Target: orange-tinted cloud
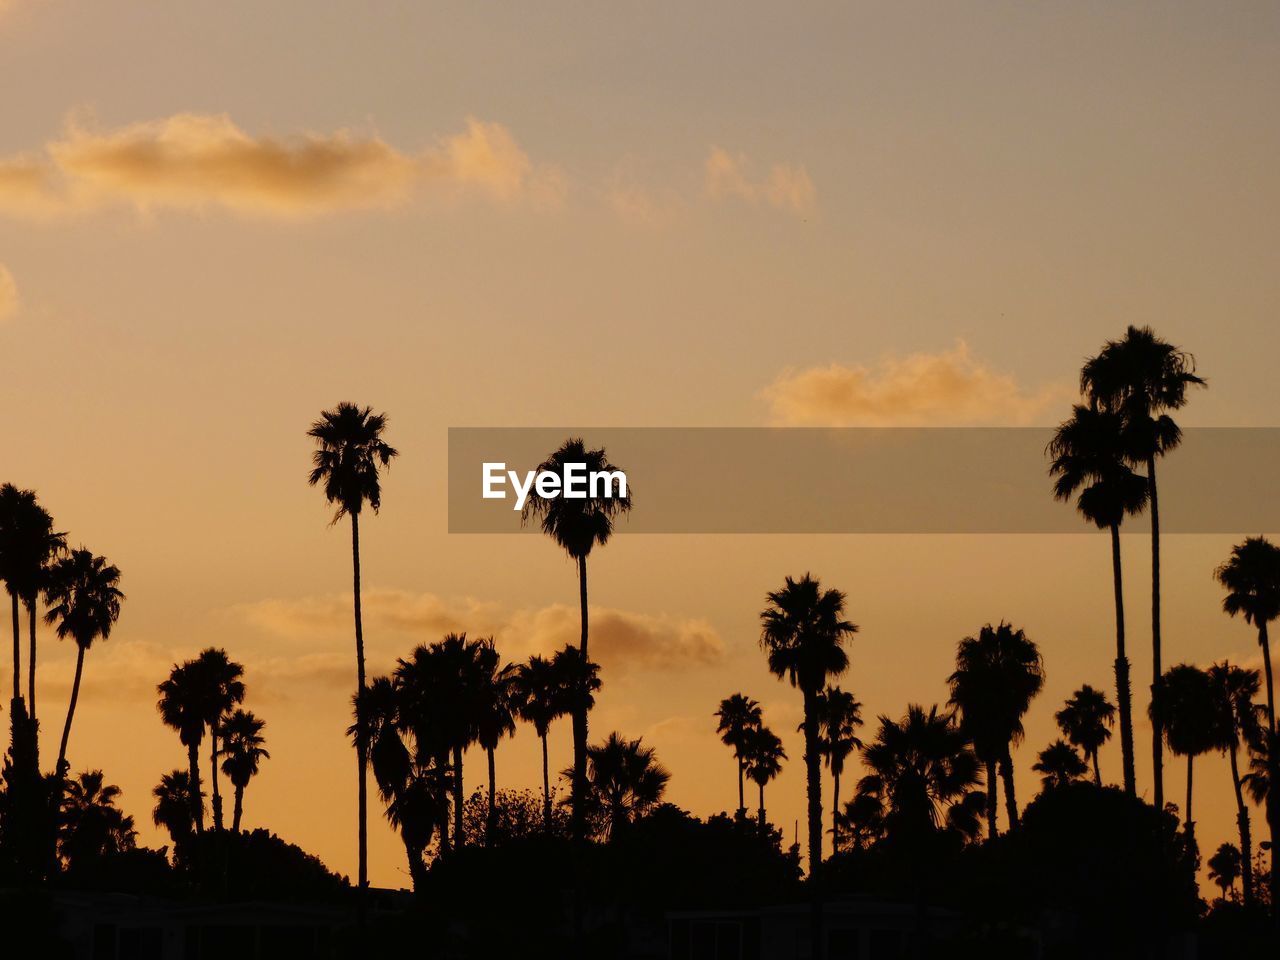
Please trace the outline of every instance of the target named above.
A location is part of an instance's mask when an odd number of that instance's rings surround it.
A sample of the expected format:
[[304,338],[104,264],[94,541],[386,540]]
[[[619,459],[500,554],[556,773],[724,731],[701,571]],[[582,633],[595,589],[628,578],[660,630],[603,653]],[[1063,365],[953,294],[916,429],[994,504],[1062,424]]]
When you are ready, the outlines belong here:
[[754,205],[763,204],[796,215],[805,215],[813,212],[816,206],[816,189],[804,166],[785,163],[774,164],[764,179],[752,179],[749,174],[750,162],[743,154],[732,155],[720,147],[713,147],[705,163],[705,182],[708,195],[715,199],[737,199]]
[[958,342],[954,348],[937,354],[914,354],[901,358],[886,358],[873,368],[837,364],[783,372],[761,394],[770,406],[772,421],[780,425],[823,426],[967,425],[974,424],[1015,425],[1034,423],[1052,404],[1071,397],[1070,389],[1057,385],[1028,391],[1011,376],[995,372],[972,356],[966,344]]
[[470,119],[464,131],[444,138],[435,146],[416,153],[404,152],[378,137],[341,130],[326,134],[300,134],[280,138],[247,134],[226,115],[180,114],[100,132],[71,123],[61,138],[47,143],[41,153],[0,160],[0,213],[36,216],[124,203],[140,210],[166,209],[195,210],[217,208],[265,216],[313,215],[352,209],[396,206],[425,191],[478,192],[500,202],[524,199],[539,205],[557,204],[566,192],[563,177],[554,167],[536,166],[503,125]]

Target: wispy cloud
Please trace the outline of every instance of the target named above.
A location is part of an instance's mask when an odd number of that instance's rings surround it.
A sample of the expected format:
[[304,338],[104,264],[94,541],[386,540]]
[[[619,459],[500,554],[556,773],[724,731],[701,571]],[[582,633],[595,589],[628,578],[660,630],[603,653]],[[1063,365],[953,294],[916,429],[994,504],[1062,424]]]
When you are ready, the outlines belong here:
[[504,125],[469,118],[463,131],[443,138],[431,147],[410,154],[377,137],[344,130],[279,137],[250,135],[226,116],[185,113],[101,132],[70,122],[63,135],[34,153],[0,159],[0,213],[22,216],[46,216],[124,204],[143,211],[169,209],[196,211],[217,208],[259,216],[306,216],[353,209],[397,206],[429,190],[455,194],[477,193],[504,204],[524,199],[539,206],[559,204],[566,190],[564,177],[555,167],[535,164]]
[[811,214],[816,209],[816,189],[805,167],[789,163],[774,163],[763,178],[754,178],[751,174],[752,163],[744,154],[732,154],[719,147],[713,147],[705,162],[705,184],[707,195],[716,200],[734,199],[754,205],[765,205],[799,216]]
[[0,263],[0,322],[10,318],[16,313],[19,303],[17,287],[12,274],[4,264]]
[[1070,398],[1073,390],[1065,384],[1028,389],[1006,374],[998,373],[974,357],[965,343],[959,342],[952,348],[937,354],[919,353],[900,358],[886,357],[873,367],[837,364],[784,371],[760,394],[769,403],[772,421],[778,425],[823,426],[968,425],[978,424],[1017,425],[1034,423],[1053,404]]

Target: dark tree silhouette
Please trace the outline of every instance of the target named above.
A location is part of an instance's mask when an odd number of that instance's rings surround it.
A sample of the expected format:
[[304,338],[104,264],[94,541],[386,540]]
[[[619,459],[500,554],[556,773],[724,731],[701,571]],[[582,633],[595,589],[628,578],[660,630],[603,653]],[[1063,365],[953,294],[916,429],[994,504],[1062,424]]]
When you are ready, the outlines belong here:
[[[580,652],[584,660],[589,660],[589,636],[587,560],[594,547],[605,545],[612,535],[617,518],[630,511],[632,504],[629,488],[625,496],[604,496],[602,490],[592,491],[597,494],[581,498],[557,497],[547,498],[532,490],[522,512],[522,523],[537,518],[543,531],[576,562],[579,582],[580,620]],[[585,803],[587,787],[587,756],[588,722],[585,708],[573,712],[574,773],[571,782],[572,835],[580,841],[586,836]],[[546,471],[563,476],[567,464],[582,464],[587,473],[617,473],[620,469],[609,462],[604,448],[589,450],[578,437],[567,440],[537,468],[538,472]],[[580,706],[587,697],[578,697]]]
[[1232,844],[1223,842],[1208,861],[1209,877],[1220,889],[1222,900],[1233,899],[1235,882],[1241,877],[1242,865],[1241,851]]
[[1095,785],[1102,786],[1099,762],[1099,750],[1110,737],[1116,711],[1103,692],[1086,684],[1081,686],[1055,715],[1058,726],[1070,744],[1080,749],[1092,764]]
[[514,692],[516,668],[512,663],[503,665],[493,640],[489,638],[479,641],[476,648],[475,675],[475,719],[476,741],[486,753],[488,778],[486,834],[486,844],[492,832],[496,810],[496,749],[501,739],[514,734],[516,718]]
[[1159,679],[1150,708],[1151,719],[1163,730],[1170,749],[1175,755],[1186,757],[1187,763],[1184,829],[1188,844],[1195,856],[1196,847],[1193,811],[1193,763],[1195,757],[1219,748],[1228,736],[1222,725],[1222,717],[1217,705],[1213,683],[1208,672],[1186,663],[1173,666]]
[[232,831],[236,833],[240,832],[243,809],[243,797],[249,782],[258,773],[261,760],[271,758],[262,735],[266,723],[249,711],[237,710],[222,720],[221,727],[223,742],[220,752],[223,757],[221,767],[233,785],[234,791]]
[[766,785],[780,774],[783,762],[787,757],[781,739],[766,726],[760,724],[746,729],[742,745],[743,758],[746,774],[758,788],[758,826],[763,831],[767,823],[764,793]]
[[547,736],[551,723],[567,711],[567,680],[552,660],[534,654],[527,662],[517,667],[512,690],[515,709],[520,718],[531,724],[540,740],[542,752],[543,796],[543,825],[548,827],[552,821],[552,797],[550,784]]
[[1263,536],[1249,538],[1234,547],[1231,556],[1215,570],[1216,579],[1228,591],[1223,603],[1223,610],[1231,616],[1242,615],[1246,623],[1256,626],[1262,654],[1266,682],[1268,727],[1271,732],[1276,732],[1274,689],[1268,630],[1269,623],[1280,615],[1280,549]]
[[86,771],[67,781],[60,815],[59,852],[70,873],[108,855],[134,849],[136,838],[133,818],[122,813],[115,805],[121,791],[117,786],[105,783],[103,771]]
[[1250,812],[1244,798],[1238,755],[1241,743],[1252,743],[1257,741],[1261,733],[1258,706],[1253,702],[1260,689],[1261,679],[1257,671],[1243,668],[1224,662],[1213,665],[1209,670],[1217,715],[1216,725],[1224,735],[1219,746],[1228,756],[1237,813],[1236,818],[1240,841],[1243,903],[1250,907],[1254,901]]
[[1280,833],[1280,735],[1267,729],[1261,732],[1256,742],[1251,745],[1250,772],[1245,779],[1250,793],[1255,802],[1262,806],[1270,829],[1271,841],[1270,857],[1271,861],[1269,898],[1275,920],[1280,923],[1280,845],[1276,842]]
[[783,588],[767,595],[768,606],[760,613],[762,627],[761,644],[766,653],[770,671],[800,689],[803,698],[808,832],[810,877],[817,877],[822,859],[821,735],[818,697],[830,679],[838,677],[848,668],[848,658],[844,646],[858,630],[856,625],[844,619],[845,594],[835,589],[822,590],[819,581],[806,573],[799,581],[787,576]]
[[1124,789],[1132,796],[1136,796],[1130,676],[1130,666],[1125,649],[1125,625],[1119,528],[1126,516],[1138,513],[1145,508],[1149,493],[1148,481],[1127,465],[1123,415],[1076,405],[1071,419],[1060,425],[1047,450],[1052,460],[1050,472],[1055,478],[1053,491],[1056,499],[1067,501],[1077,495],[1077,509],[1087,521],[1110,531],[1116,627],[1116,648],[1115,671],[1120,722]]
[[95,641],[108,639],[112,629],[119,617],[124,594],[119,590],[120,570],[82,547],[55,561],[50,569],[45,586],[45,599],[49,608],[45,616],[46,623],[56,624],[56,633],[59,639],[73,638],[77,647],[77,661],[67,715],[61,740],[56,771],[59,776],[64,776],[67,768],[66,755],[71,728],[80,688],[85,654]]
[[187,849],[195,833],[194,807],[203,807],[203,797],[193,796],[192,783],[189,771],[176,769],[162,776],[160,783],[151,791],[156,802],[152,814],[154,824],[166,830],[171,838],[177,856]]
[[219,742],[224,715],[244,699],[243,666],[231,660],[224,649],[210,647],[202,651],[192,663],[192,669],[199,689],[198,694],[204,721],[210,735],[210,766],[211,802],[214,830],[223,831],[222,803],[218,773]]
[[1016,829],[1019,820],[1010,750],[1023,739],[1022,719],[1032,700],[1042,689],[1045,677],[1043,661],[1036,645],[1021,631],[1002,621],[998,626],[984,625],[976,636],[963,639],[958,646],[955,670],[948,679],[951,691],[950,704],[958,709],[962,733],[969,737],[976,754],[985,765],[987,773],[986,813],[989,838],[995,838],[997,801],[995,777],[997,765],[1005,788],[1006,809],[1010,830]]
[[188,797],[191,808],[191,815],[197,834],[202,834],[204,829],[203,796],[199,766],[199,747],[203,741],[207,711],[204,699],[206,688],[204,681],[195,670],[193,660],[180,665],[174,665],[168,678],[159,685],[157,706],[164,724],[177,732],[181,742],[188,752]]
[[[1189,386],[1204,386],[1206,382],[1195,374],[1195,357],[1156,336],[1152,328],[1129,326],[1123,339],[1107,342],[1100,354],[1086,362],[1080,375],[1081,392],[1097,405],[1121,413],[1125,419],[1125,434],[1130,462],[1147,470],[1152,536],[1152,697],[1162,675],[1160,564],[1160,532],[1156,461],[1179,445],[1182,431],[1167,413],[1185,405]],[[1162,750],[1162,730],[1156,718],[1152,738],[1155,808],[1163,809]]]
[[670,777],[668,771],[657,762],[653,748],[642,746],[642,737],[630,741],[614,731],[602,743],[588,747],[588,775],[590,806],[599,813],[608,838],[617,839],[625,827],[655,807],[661,800]]
[[750,735],[761,726],[762,719],[761,710],[758,702],[741,693],[735,693],[721,701],[715,715],[719,719],[716,730],[724,744],[732,749],[737,763],[738,779],[738,816],[745,816],[744,776],[746,763],[745,746]]
[[832,774],[833,784],[832,828],[832,853],[840,852],[840,781],[846,761],[855,749],[861,750],[864,745],[855,733],[863,724],[861,705],[850,692],[844,691],[837,686],[828,688],[819,695],[818,708],[820,727],[820,749]]
[[[310,485],[322,484],[327,501],[337,507],[332,522],[336,523],[344,516],[350,516],[352,540],[354,620],[357,669],[357,695],[365,686],[365,664],[361,607],[359,517],[366,502],[376,514],[381,504],[380,468],[387,467],[398,452],[381,438],[387,422],[386,415],[373,413],[371,408],[344,402],[331,411],[324,411],[307,433],[317,444],[309,477]],[[358,770],[358,888],[363,891],[367,886],[367,739],[358,730],[355,738]]]
[[1041,751],[1032,769],[1042,775],[1042,785],[1045,790],[1053,789],[1077,781],[1088,773],[1089,766],[1080,756],[1072,745],[1062,740],[1057,740]]

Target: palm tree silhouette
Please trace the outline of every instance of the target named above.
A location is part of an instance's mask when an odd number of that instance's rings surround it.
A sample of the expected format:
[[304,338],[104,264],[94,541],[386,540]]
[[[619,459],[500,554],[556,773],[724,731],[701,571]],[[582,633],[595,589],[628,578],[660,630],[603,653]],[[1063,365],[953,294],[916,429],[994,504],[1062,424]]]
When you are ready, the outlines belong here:
[[476,649],[475,702],[475,719],[476,741],[486,753],[488,773],[486,844],[494,834],[496,786],[496,771],[495,752],[500,739],[515,734],[515,702],[513,694],[516,666],[503,663],[491,637],[478,642]]
[[203,806],[203,797],[193,797],[192,783],[189,771],[176,769],[162,776],[160,783],[153,789],[152,794],[156,802],[152,814],[154,824],[169,832],[176,853],[186,848],[195,831],[195,822],[193,818],[193,809],[196,805]]
[[[1203,379],[1195,375],[1194,356],[1158,338],[1150,327],[1129,326],[1123,339],[1106,343],[1099,355],[1086,362],[1080,375],[1081,392],[1097,405],[1121,413],[1125,419],[1125,437],[1130,461],[1147,469],[1152,537],[1152,697],[1162,675],[1161,647],[1160,534],[1156,461],[1179,445],[1182,431],[1167,413],[1185,406],[1188,387],[1206,385]],[[1163,810],[1162,753],[1162,731],[1157,718],[1152,731],[1154,806]]]
[[223,829],[222,803],[219,787],[218,769],[219,743],[223,718],[236,705],[243,701],[245,693],[242,664],[231,661],[225,649],[209,647],[202,651],[193,662],[192,667],[199,686],[199,695],[204,722],[208,726],[210,737],[210,763],[211,801],[214,829],[220,833]]
[[1228,592],[1222,604],[1224,610],[1229,616],[1243,615],[1245,622],[1257,628],[1266,681],[1268,730],[1276,732],[1273,677],[1269,643],[1268,624],[1280,615],[1280,548],[1263,536],[1249,538],[1232,548],[1232,555],[1215,570],[1215,577]]
[[220,752],[223,758],[221,766],[234,788],[232,831],[239,834],[243,810],[243,796],[249,782],[258,773],[261,760],[270,758],[262,733],[266,723],[250,712],[239,709],[222,720],[221,725],[223,744]]
[[83,772],[67,782],[61,807],[59,849],[63,859],[71,871],[79,864],[92,862],[110,854],[133,849],[136,841],[133,817],[123,814],[116,804],[121,792],[118,786],[107,784],[102,770]]
[[452,754],[453,783],[452,788],[454,821],[453,842],[457,848],[465,847],[466,839],[463,817],[464,803],[464,752],[475,739],[477,723],[477,690],[480,668],[477,655],[479,644],[475,641],[468,641],[465,634],[449,634],[431,648],[428,662],[434,662],[434,682],[437,695],[441,700],[439,717],[442,727],[444,745]]
[[44,588],[45,599],[48,609],[45,616],[46,624],[56,624],[56,633],[59,639],[73,638],[77,646],[77,661],[67,715],[61,739],[56,770],[59,777],[64,777],[67,768],[66,753],[81,682],[85,654],[95,641],[108,639],[112,629],[119,617],[124,596],[119,587],[121,575],[118,568],[82,547],[59,559],[51,566]]
[[1072,745],[1063,740],[1057,740],[1041,751],[1032,769],[1042,775],[1042,784],[1045,791],[1075,782],[1088,773],[1089,767]]
[[741,693],[735,693],[721,701],[715,715],[719,719],[716,731],[721,737],[721,741],[734,751],[738,772],[738,816],[745,816],[744,778],[746,765],[745,748],[749,736],[761,727],[762,715],[758,702]]
[[[408,736],[413,746],[404,748],[402,761],[398,737],[371,740],[375,752],[383,742],[384,756],[374,755],[376,777],[380,765],[385,772],[379,786],[385,800],[396,795],[386,784],[401,784],[405,790],[415,771],[431,771],[431,777],[443,784],[442,803],[429,809],[433,817],[432,827],[439,830],[440,851],[443,855],[452,849],[449,821],[448,797],[457,783],[450,759],[453,742],[457,737],[463,705],[456,679],[446,668],[441,642],[427,646],[417,646],[408,659],[399,659],[392,680],[394,691],[383,690],[370,698],[374,716],[390,717],[375,729]],[[415,801],[400,809],[415,836],[420,828],[417,817],[427,809]],[[361,719],[357,713],[357,724],[350,730],[354,739]],[[450,648],[456,653],[460,644],[454,639]],[[411,868],[416,855],[409,850]]]
[[188,752],[188,798],[191,809],[191,815],[197,834],[204,834],[203,797],[199,767],[199,748],[203,740],[206,718],[205,683],[194,667],[194,661],[188,661],[180,665],[174,665],[168,678],[157,686],[159,696],[157,706],[164,724],[177,732],[181,742]]
[[1042,689],[1045,677],[1043,661],[1036,645],[1021,631],[1002,621],[998,626],[984,625],[976,637],[967,637],[958,644],[955,670],[948,679],[951,690],[950,704],[958,709],[961,729],[970,739],[976,754],[985,765],[987,773],[986,815],[989,838],[995,838],[997,801],[995,775],[997,764],[1004,784],[1007,816],[1010,830],[1018,828],[1018,813],[1010,748],[1022,741],[1024,733],[1022,720],[1032,700]]
[[840,676],[848,668],[848,658],[844,645],[859,628],[844,618],[845,594],[835,589],[822,590],[819,581],[806,573],[799,581],[787,576],[783,589],[767,593],[768,606],[759,614],[762,624],[761,645],[766,653],[770,671],[800,689],[803,697],[809,862],[810,878],[817,877],[822,859],[821,752],[819,695],[830,679]]
[[[589,660],[589,628],[587,574],[587,559],[595,545],[604,546],[612,535],[616,520],[631,509],[632,503],[629,491],[624,497],[590,496],[583,498],[556,497],[546,498],[533,491],[522,510],[522,524],[537,517],[543,532],[550,537],[576,562],[579,580],[580,622],[580,652],[584,660]],[[571,781],[572,834],[580,842],[586,831],[584,802],[587,794],[587,756],[588,722],[585,709],[572,713],[574,754],[573,775]],[[604,448],[588,450],[580,437],[567,440],[537,468],[538,472],[547,471],[563,476],[567,464],[583,464],[588,474],[599,472],[616,473],[619,469],[609,462]]]
[[840,816],[842,833],[854,850],[867,850],[882,838],[885,833],[884,811],[879,794],[870,789],[864,791],[860,788],[853,798],[846,803]]
[[1253,702],[1260,689],[1261,679],[1258,672],[1222,662],[1214,665],[1208,670],[1213,688],[1217,715],[1216,726],[1224,735],[1218,747],[1228,754],[1237,814],[1237,823],[1240,840],[1243,900],[1246,907],[1253,904],[1252,850],[1250,814],[1244,798],[1238,758],[1240,744],[1256,742],[1261,732],[1258,715],[1258,706]]
[[642,746],[642,737],[630,741],[613,731],[603,743],[587,747],[589,795],[592,807],[599,810],[610,839],[616,839],[625,826],[646,813],[660,802],[670,777],[668,771],[657,762],[653,748]]
[[763,831],[766,823],[766,811],[764,799],[765,786],[780,774],[783,762],[787,757],[781,739],[764,725],[760,724],[745,730],[741,749],[747,776],[757,785],[759,798],[757,819],[759,828]]
[[1099,762],[1099,750],[1110,737],[1116,711],[1103,692],[1086,684],[1081,686],[1055,715],[1058,726],[1070,744],[1080,749],[1092,764],[1095,785],[1102,786]]
[[1222,728],[1212,681],[1208,673],[1192,665],[1183,663],[1173,666],[1160,678],[1149,710],[1153,723],[1159,723],[1171,751],[1178,756],[1185,756],[1187,761],[1186,796],[1184,811],[1184,832],[1191,850],[1195,850],[1195,824],[1193,814],[1193,763],[1195,757],[1219,747],[1226,739],[1227,735]]
[[1145,506],[1150,492],[1147,480],[1127,465],[1123,415],[1117,413],[1076,405],[1071,419],[1060,425],[1047,450],[1052,460],[1050,472],[1055,478],[1054,497],[1065,502],[1077,495],[1077,508],[1084,518],[1099,527],[1110,530],[1116,627],[1116,649],[1115,670],[1120,722],[1124,789],[1132,796],[1136,796],[1136,787],[1129,665],[1125,650],[1125,632],[1119,528],[1126,515],[1138,514]]
[[[322,483],[327,501],[337,507],[332,523],[337,523],[345,514],[351,518],[355,639],[357,668],[357,695],[365,686],[365,668],[361,605],[359,530],[359,517],[366,502],[376,514],[381,504],[380,468],[387,467],[398,452],[381,438],[387,422],[386,415],[373,413],[371,408],[342,401],[334,410],[323,412],[307,433],[317,443],[309,483],[313,486]],[[356,739],[358,774],[358,887],[362,892],[367,886],[367,740],[358,729]]]
[[855,749],[861,750],[864,745],[855,733],[863,724],[861,713],[861,705],[850,692],[843,691],[837,685],[826,689],[818,696],[818,708],[820,727],[820,748],[833,777],[832,846],[833,854],[840,851],[840,780],[846,761]]
[[1251,746],[1250,773],[1244,778],[1251,796],[1255,802],[1262,806],[1270,829],[1270,848],[1271,861],[1269,894],[1275,921],[1280,924],[1280,910],[1274,907],[1280,903],[1280,829],[1280,734],[1266,729],[1259,732],[1258,738]]
[[544,827],[550,828],[552,809],[547,738],[551,723],[566,712],[566,681],[552,660],[534,654],[526,663],[519,665],[516,669],[512,691],[515,710],[521,719],[532,724],[541,743],[544,805],[543,818]]
[[1232,844],[1223,842],[1208,862],[1209,878],[1220,888],[1222,899],[1234,899],[1234,887],[1236,880],[1240,878],[1243,860],[1241,851]]

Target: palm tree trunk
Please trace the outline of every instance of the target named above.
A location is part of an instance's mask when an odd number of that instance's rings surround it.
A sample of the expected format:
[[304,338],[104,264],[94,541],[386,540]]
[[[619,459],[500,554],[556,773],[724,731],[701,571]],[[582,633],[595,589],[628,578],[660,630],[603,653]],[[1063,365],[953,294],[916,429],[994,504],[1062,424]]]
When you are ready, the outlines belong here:
[[[572,716],[574,757],[573,776],[571,786],[572,832],[575,841],[582,842],[585,838],[585,803],[587,791],[587,758],[588,722],[586,706],[587,689],[578,690],[578,701]],[[578,560],[580,589],[580,648],[585,672],[579,681],[587,685],[588,643],[589,628],[588,605],[587,570],[585,556],[579,556]]]
[[1016,799],[1013,768],[1010,753],[1006,750],[1000,764],[1000,772],[1004,787],[1007,814],[1009,825],[1009,830],[1011,834],[1018,826],[1019,819]]
[[[1162,675],[1160,567],[1160,531],[1155,458],[1152,454],[1147,461],[1151,517],[1152,545],[1152,646],[1153,666],[1151,694],[1154,699],[1156,687]],[[1159,715],[1151,717],[1154,796],[1154,805],[1157,810],[1163,810],[1164,805],[1163,782],[1163,730]]]
[[1262,650],[1267,694],[1267,705],[1269,730],[1273,735],[1276,733],[1273,676],[1269,644],[1268,626],[1266,621],[1261,621],[1258,628],[1259,632],[1259,643]]
[[203,808],[199,770],[198,743],[190,743],[188,747],[189,773],[191,788],[191,795],[190,802],[192,809],[192,816],[197,834],[202,835],[204,831]]
[[[367,753],[365,722],[357,712],[356,720],[357,734],[356,739],[358,774],[358,889],[362,895],[368,884],[367,867]],[[357,696],[362,695],[366,687],[364,646],[362,628],[359,537],[358,512],[351,512],[352,540],[354,617],[357,669]]]
[[1119,713],[1123,767],[1123,780],[1125,792],[1136,797],[1136,779],[1134,769],[1134,752],[1129,665],[1125,651],[1125,633],[1119,524],[1110,524],[1116,627],[1116,648],[1117,654],[1114,665]]
[[460,745],[454,745],[453,750],[454,774],[453,790],[454,812],[454,844],[457,849],[462,849],[466,841],[463,821],[464,801],[463,750]]
[[12,699],[16,701],[21,699],[21,691],[20,636],[19,599],[15,592],[11,597],[13,637],[13,694]]
[[210,726],[210,737],[211,745],[210,752],[211,774],[211,800],[214,832],[221,832],[223,828],[222,807],[222,802],[219,790],[219,783],[217,763],[218,753],[218,739],[215,725]]
[[995,761],[987,760],[985,764],[986,772],[986,813],[988,825],[988,840],[994,840],[998,835],[997,815],[998,811],[998,790],[996,766]]
[[822,859],[822,813],[820,791],[820,758],[818,721],[814,691],[805,690],[804,695],[804,722],[806,782],[807,796],[809,872],[811,882],[819,875]]
[[36,603],[34,598],[28,606],[29,624],[29,653],[28,676],[28,714],[34,729],[37,720],[36,707],[36,659],[37,655],[36,640]]
[[1233,740],[1229,749],[1230,766],[1237,809],[1237,822],[1240,838],[1240,847],[1242,854],[1242,889],[1244,906],[1249,907],[1253,902],[1253,884],[1251,834],[1249,812],[1244,800],[1238,765],[1237,745]]
[[1091,753],[1091,757],[1095,780],[1095,785],[1098,787],[1102,787],[1100,772],[1098,750],[1094,749]]
[[549,831],[551,822],[551,799],[549,781],[549,768],[548,755],[547,732],[543,731],[540,735],[542,751],[542,767],[544,794],[544,816],[543,821],[544,831]]
[[744,775],[745,765],[741,756],[737,755],[739,805],[738,809],[740,817],[745,815],[744,782]]
[[496,813],[496,805],[495,801],[496,789],[495,748],[486,748],[488,769],[488,801],[485,845],[492,845]]
[[1194,755],[1188,752],[1187,759],[1186,800],[1184,823],[1184,832],[1188,846],[1192,851],[1193,859],[1198,860],[1195,856],[1196,849],[1194,831],[1194,822],[1192,812],[1193,788],[1193,765]]
[[832,769],[833,782],[832,835],[833,839],[832,848],[833,855],[839,852],[839,792],[840,770],[834,767]]
[[243,808],[243,801],[244,787],[236,783],[234,793],[233,816],[233,833],[239,833],[241,828],[241,824]]
[[[449,826],[449,806],[447,796],[437,807],[438,827],[440,839],[439,850],[441,855],[449,853],[452,848],[451,836]],[[449,755],[447,751],[436,755],[435,763],[438,770],[444,770],[449,766]]]
[[766,822],[766,814],[764,802],[764,783],[758,784],[759,790],[758,823],[760,830],[763,832]]
[[61,739],[56,771],[59,778],[65,779],[66,769],[66,756],[68,744],[74,713],[76,708],[81,681],[85,652],[85,648],[77,643],[77,661],[67,715]]

